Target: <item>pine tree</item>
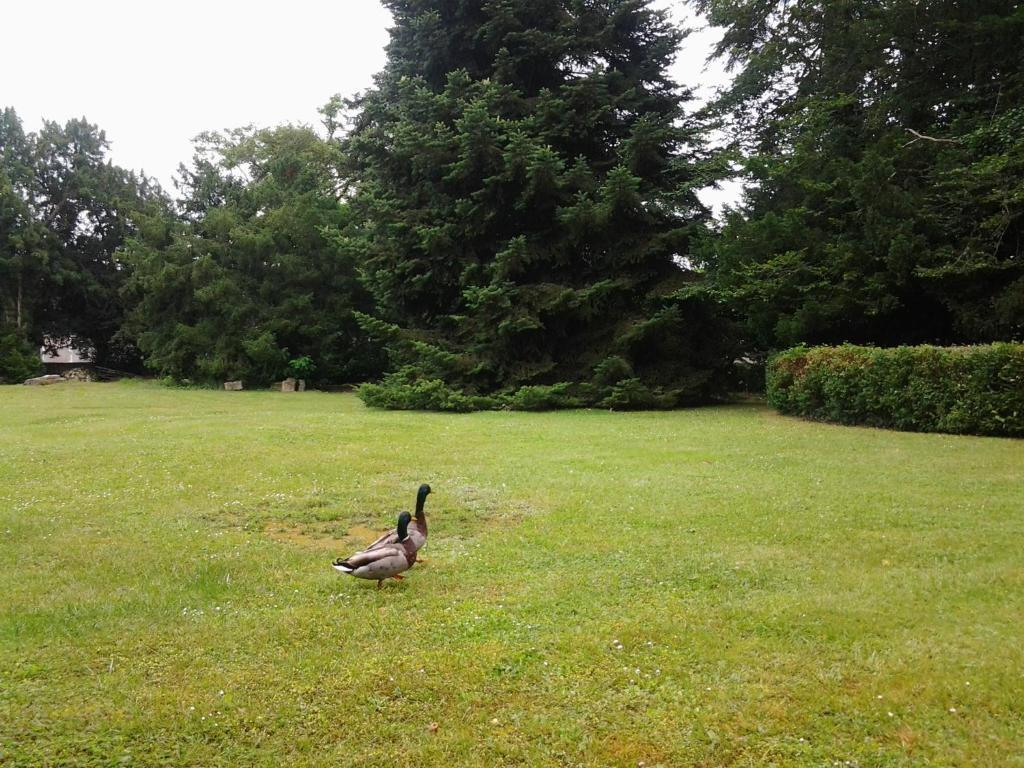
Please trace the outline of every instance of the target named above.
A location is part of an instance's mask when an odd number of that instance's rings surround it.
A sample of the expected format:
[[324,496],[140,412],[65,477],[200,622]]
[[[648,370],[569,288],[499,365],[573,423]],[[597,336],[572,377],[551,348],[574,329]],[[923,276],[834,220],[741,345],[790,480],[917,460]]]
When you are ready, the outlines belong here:
[[[347,241],[360,260],[381,311],[363,324],[386,341],[398,370],[383,389],[367,389],[372,402],[401,407],[473,407],[472,396],[512,393],[525,386],[579,385],[527,390],[541,404],[601,403],[626,407],[671,404],[708,397],[723,356],[718,326],[705,303],[690,292],[693,274],[682,265],[707,214],[693,192],[700,183],[700,133],[681,108],[690,94],[671,80],[666,71],[685,35],[646,0],[388,0],[394,19],[386,66],[373,89],[352,104],[358,111],[345,148],[357,192],[353,204],[358,220]],[[418,399],[409,393],[428,390],[441,395]]]
[[700,0],[693,5],[726,30],[718,51],[739,73],[715,107],[729,123],[744,154],[750,190],[707,255],[721,295],[730,300],[745,319],[753,346],[849,341],[886,344],[932,342],[980,342],[1020,337],[1024,330],[1024,76],[1019,44],[1024,37],[1024,12],[1018,3],[1001,0],[916,2],[912,0],[799,0],[781,5],[749,0]]

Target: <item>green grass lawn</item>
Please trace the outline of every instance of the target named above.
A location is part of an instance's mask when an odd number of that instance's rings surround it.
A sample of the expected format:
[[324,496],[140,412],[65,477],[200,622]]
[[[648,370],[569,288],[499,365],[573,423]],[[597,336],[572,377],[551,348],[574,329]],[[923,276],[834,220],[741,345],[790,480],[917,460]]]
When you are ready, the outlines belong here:
[[[596,411],[451,415],[369,412],[350,394],[180,391],[139,383],[0,389],[0,766],[95,766],[501,766],[1023,766],[1024,750],[1024,442],[843,428],[779,417],[758,404],[632,415]],[[382,589],[333,572],[330,559],[358,548],[412,504],[418,483],[430,482],[428,561]]]

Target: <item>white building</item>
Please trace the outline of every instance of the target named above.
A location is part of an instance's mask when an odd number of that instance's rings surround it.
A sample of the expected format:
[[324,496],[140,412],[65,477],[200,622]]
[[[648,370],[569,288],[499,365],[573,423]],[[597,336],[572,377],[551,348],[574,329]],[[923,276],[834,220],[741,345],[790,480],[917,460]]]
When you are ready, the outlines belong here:
[[77,348],[70,344],[63,344],[52,348],[46,346],[40,347],[40,358],[45,368],[47,373],[59,373],[74,367],[91,366],[94,360],[92,350]]

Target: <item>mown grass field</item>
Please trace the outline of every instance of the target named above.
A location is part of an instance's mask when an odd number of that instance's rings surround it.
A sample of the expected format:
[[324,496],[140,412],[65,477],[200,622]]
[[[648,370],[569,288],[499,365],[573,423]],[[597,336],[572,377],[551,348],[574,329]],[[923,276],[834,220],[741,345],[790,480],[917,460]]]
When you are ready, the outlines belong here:
[[[687,766],[1022,766],[1024,757],[1024,442],[899,433],[806,423],[751,404],[666,413],[485,413],[461,416],[367,411],[352,395],[175,391],[145,383],[0,388],[0,766],[24,766]],[[430,481],[428,561],[382,590],[331,571],[330,558],[358,548],[412,504],[417,484]]]

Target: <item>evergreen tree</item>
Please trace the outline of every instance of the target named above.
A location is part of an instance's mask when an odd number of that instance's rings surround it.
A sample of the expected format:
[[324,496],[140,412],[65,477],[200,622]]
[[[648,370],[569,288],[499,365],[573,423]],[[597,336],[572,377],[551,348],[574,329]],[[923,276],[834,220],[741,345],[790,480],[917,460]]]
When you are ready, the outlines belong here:
[[[366,389],[371,401],[391,406],[468,407],[487,402],[461,397],[511,393],[526,385],[578,384],[547,391],[553,404],[594,403],[622,406],[670,405],[709,397],[723,358],[721,331],[706,302],[691,290],[694,274],[686,265],[692,239],[707,217],[693,190],[702,185],[699,129],[681,110],[690,94],[665,72],[685,35],[647,0],[386,0],[394,18],[386,67],[371,90],[352,104],[359,110],[346,143],[346,158],[357,189],[353,202],[357,218],[345,245],[358,257],[380,310],[363,324],[386,342],[397,370],[382,388]],[[408,393],[427,389],[440,395],[419,400]]]
[[749,0],[697,0],[696,7],[726,31],[718,50],[739,73],[714,108],[729,123],[743,153],[750,192],[707,253],[720,291],[746,320],[750,345],[765,347],[803,342],[942,343],[1018,338],[1024,331],[1024,85],[1020,43],[1024,36],[1024,8],[1005,0],[915,2],[911,0],[799,0],[781,5]]
[[353,310],[368,308],[368,299],[358,282],[354,263],[338,248],[336,233],[347,224],[348,208],[339,201],[336,148],[303,126],[260,130],[242,129],[225,134],[211,133],[199,137],[193,165],[180,168],[181,217],[156,216],[149,218],[121,254],[133,273],[125,292],[133,307],[128,326],[152,369],[171,378],[209,383],[238,378],[263,384],[295,373],[317,382],[351,382],[378,374],[381,353],[371,345],[354,320]]

